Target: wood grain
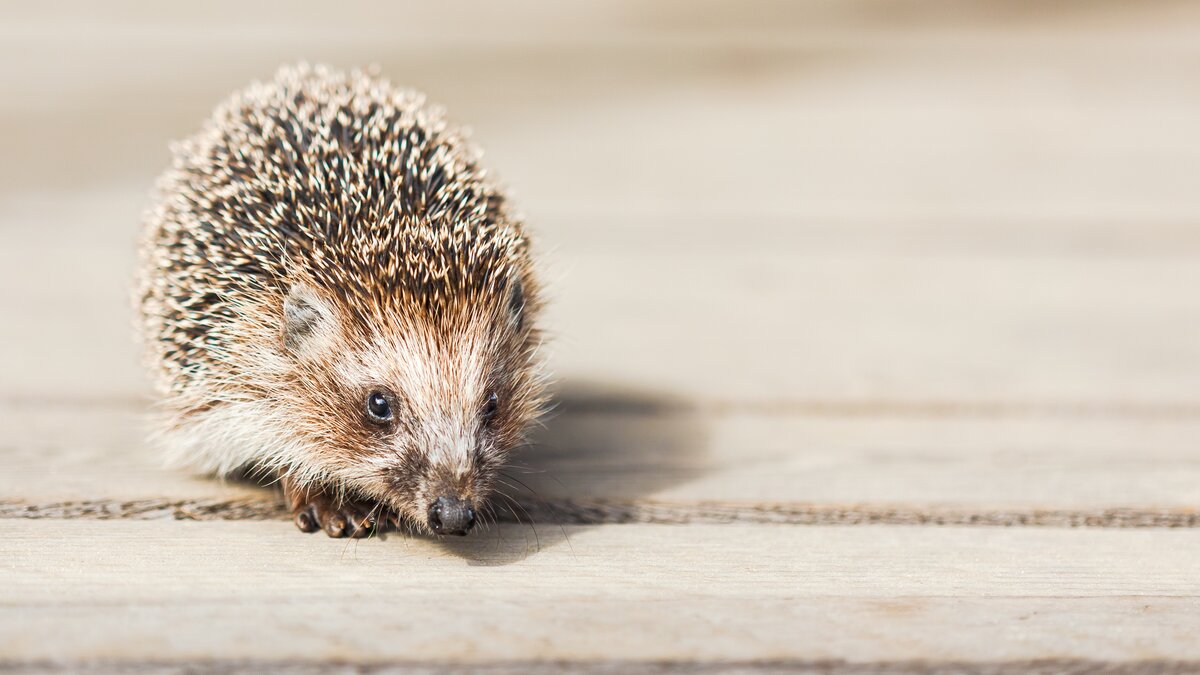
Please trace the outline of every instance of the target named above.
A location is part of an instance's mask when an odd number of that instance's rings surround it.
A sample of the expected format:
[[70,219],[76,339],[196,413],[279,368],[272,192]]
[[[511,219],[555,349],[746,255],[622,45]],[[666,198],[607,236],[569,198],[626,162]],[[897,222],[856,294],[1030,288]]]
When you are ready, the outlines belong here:
[[[695,410],[624,390],[593,385],[564,395],[562,407],[537,434],[537,444],[518,452],[505,479],[507,489],[537,520],[576,522],[725,522],[832,523],[879,522],[953,524],[973,523],[1117,526],[1196,526],[1200,501],[1200,469],[1195,452],[1200,420],[1167,418],[1109,418],[1041,416],[772,415]],[[57,412],[37,404],[0,405],[4,467],[0,480],[0,517],[279,517],[273,494],[242,483],[222,482],[163,467],[159,456],[146,444],[139,406],[78,406],[66,426]]]
[[1106,530],[653,526],[539,529],[540,551],[529,529],[511,526],[481,537],[445,542],[396,538],[349,543],[298,534],[285,523],[60,522],[53,527],[55,545],[47,547],[43,523],[0,521],[0,569],[5,570],[0,629],[8,659],[74,662],[95,658],[170,663],[211,658],[313,662],[504,663],[537,655],[552,662],[845,660],[855,663],[917,660],[991,662],[1041,658],[1125,661],[1200,659],[1193,635],[1200,626],[1196,539],[1190,532]]

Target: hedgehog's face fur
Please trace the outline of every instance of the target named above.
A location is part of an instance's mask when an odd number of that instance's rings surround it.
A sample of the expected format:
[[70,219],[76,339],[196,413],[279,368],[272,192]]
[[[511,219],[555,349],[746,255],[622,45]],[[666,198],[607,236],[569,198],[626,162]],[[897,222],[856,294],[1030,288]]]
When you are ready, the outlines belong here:
[[410,522],[440,533],[464,533],[486,500],[511,448],[522,441],[524,430],[538,413],[539,401],[532,360],[536,346],[527,314],[533,307],[522,279],[513,278],[439,313],[409,306],[405,311],[368,317],[352,316],[343,303],[303,281],[294,283],[282,303],[280,339],[295,385],[284,387],[272,415],[303,436],[301,465],[325,474],[315,479],[335,483],[390,506]]

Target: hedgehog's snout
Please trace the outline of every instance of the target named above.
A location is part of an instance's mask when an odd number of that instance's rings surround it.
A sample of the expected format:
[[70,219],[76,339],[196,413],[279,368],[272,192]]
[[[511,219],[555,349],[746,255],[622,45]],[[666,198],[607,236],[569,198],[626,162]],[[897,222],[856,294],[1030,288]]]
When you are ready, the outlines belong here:
[[428,525],[435,534],[442,535],[466,535],[470,529],[474,526],[476,513],[471,503],[458,497],[442,496],[435,500],[428,513]]

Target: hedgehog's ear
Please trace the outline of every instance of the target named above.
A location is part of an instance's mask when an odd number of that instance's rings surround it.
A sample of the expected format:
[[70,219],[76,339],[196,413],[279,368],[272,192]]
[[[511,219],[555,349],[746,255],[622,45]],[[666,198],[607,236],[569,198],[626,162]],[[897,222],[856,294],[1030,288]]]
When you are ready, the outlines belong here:
[[333,311],[314,289],[303,283],[296,283],[290,290],[283,303],[283,322],[282,337],[285,347],[294,353],[300,354],[309,351],[328,338],[332,331],[333,319]]
[[509,282],[508,295],[508,308],[511,320],[517,329],[521,329],[524,325],[525,305],[525,295],[523,285],[519,277],[515,277]]

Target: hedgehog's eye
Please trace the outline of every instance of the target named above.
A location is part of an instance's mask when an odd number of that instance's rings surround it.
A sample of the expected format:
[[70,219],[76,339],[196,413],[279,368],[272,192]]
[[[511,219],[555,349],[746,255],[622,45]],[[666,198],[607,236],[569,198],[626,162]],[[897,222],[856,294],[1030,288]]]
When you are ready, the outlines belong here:
[[366,403],[366,408],[368,415],[373,422],[383,424],[391,421],[393,417],[392,407],[385,393],[378,391],[374,391],[368,395]]
[[481,412],[484,422],[490,421],[495,415],[498,409],[499,403],[497,394],[493,392],[488,397]]

